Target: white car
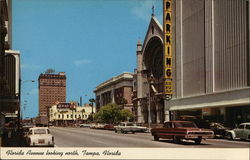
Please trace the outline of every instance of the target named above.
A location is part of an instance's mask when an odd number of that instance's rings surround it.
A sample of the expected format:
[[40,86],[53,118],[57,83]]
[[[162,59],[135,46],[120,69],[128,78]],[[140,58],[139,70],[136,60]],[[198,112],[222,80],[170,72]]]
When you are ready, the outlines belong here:
[[250,123],[244,123],[240,124],[237,128],[230,130],[228,130],[225,137],[228,139],[232,139],[231,140],[239,138],[239,139],[246,140],[250,140]]
[[104,126],[106,125],[99,123],[95,124],[91,124],[90,128],[93,129],[104,129]]
[[91,126],[91,124],[83,123],[85,124],[80,124],[79,127],[90,128]]
[[146,132],[149,130],[145,127],[136,125],[135,123],[129,122],[121,122],[118,126],[114,126],[115,130],[114,128],[115,132],[127,133],[130,132],[132,133],[139,132]]
[[28,134],[27,138],[27,142],[28,146],[54,146],[54,139],[53,135],[51,135],[49,130],[48,127],[32,127],[34,128],[30,128]]

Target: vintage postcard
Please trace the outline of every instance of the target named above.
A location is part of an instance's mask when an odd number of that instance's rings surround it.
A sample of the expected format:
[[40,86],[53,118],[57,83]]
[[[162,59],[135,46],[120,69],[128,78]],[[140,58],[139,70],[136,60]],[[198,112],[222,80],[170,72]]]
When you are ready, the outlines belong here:
[[250,47],[249,0],[0,0],[0,145],[1,159],[72,159],[149,160],[153,159],[166,160],[191,160],[195,159],[218,160],[248,160],[250,155]]

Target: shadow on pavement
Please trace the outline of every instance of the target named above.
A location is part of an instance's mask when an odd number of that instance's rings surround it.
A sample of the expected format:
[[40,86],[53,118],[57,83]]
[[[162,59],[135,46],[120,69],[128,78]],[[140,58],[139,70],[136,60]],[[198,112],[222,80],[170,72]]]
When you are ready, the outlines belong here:
[[172,140],[160,140],[157,142],[162,142],[175,144],[180,145],[194,145],[195,146],[200,145],[204,145],[202,146],[207,145],[212,145],[210,144],[204,143],[204,141],[201,142],[201,144],[195,144],[194,141],[183,141],[183,140],[178,143],[177,143]]

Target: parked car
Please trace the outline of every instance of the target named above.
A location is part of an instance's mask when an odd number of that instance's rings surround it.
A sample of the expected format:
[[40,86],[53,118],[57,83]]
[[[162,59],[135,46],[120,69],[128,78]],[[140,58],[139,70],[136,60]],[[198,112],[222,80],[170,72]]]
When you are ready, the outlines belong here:
[[104,124],[104,129],[107,130],[114,130],[114,125],[112,124],[106,124],[105,126]]
[[83,123],[84,124],[80,124],[79,127],[90,128],[91,126],[91,124]]
[[135,132],[147,132],[150,130],[146,127],[142,126],[139,124],[134,123],[133,127],[135,128]]
[[181,121],[190,121],[194,122],[197,126],[199,128],[210,129],[214,131],[214,133],[215,137],[219,137],[224,138],[227,131],[228,130],[234,128],[230,126],[232,126],[232,123],[227,122],[223,123],[214,122],[210,122],[207,120],[198,118],[195,116],[182,116],[180,117]]
[[158,141],[160,137],[161,138],[168,139],[172,139],[176,142],[179,143],[182,139],[189,140],[193,140],[196,144],[200,144],[203,138],[204,139],[209,139],[214,137],[214,133],[212,130],[208,129],[202,129],[198,128],[194,122],[188,121],[168,121],[170,122],[165,122],[162,128],[155,128],[151,129],[151,133],[154,138],[154,140]]
[[132,122],[122,122],[120,123],[119,124],[119,125],[114,127],[115,132],[127,133],[129,132],[133,133],[138,132],[145,132],[149,130],[145,127],[139,126]]
[[210,125],[210,129],[214,131],[215,138],[216,137],[220,137],[224,138],[226,136],[227,130],[231,129],[227,127],[226,127],[222,124],[221,123],[211,122]]
[[28,124],[30,125],[26,125],[22,126],[22,136],[24,137],[22,137],[25,143],[28,142],[26,141],[28,136],[29,130],[29,129],[34,127],[34,125]]
[[96,124],[91,124],[90,128],[93,129],[104,129],[104,124],[98,123]]
[[48,125],[48,127],[52,127],[53,125],[53,123],[49,122]]
[[250,140],[250,122],[246,122],[248,123],[241,123],[237,128],[230,130],[228,130],[225,137],[228,139],[232,140],[234,139],[238,139],[236,138],[244,140]]
[[54,139],[53,135],[51,135],[49,130],[48,127],[32,127],[34,128],[30,128],[28,134],[27,138],[27,142],[28,146],[54,146]]

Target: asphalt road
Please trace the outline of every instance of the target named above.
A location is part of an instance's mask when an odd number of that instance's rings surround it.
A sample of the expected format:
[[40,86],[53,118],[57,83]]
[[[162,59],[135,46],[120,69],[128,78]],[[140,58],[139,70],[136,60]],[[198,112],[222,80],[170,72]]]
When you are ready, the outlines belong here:
[[52,127],[50,129],[55,138],[55,147],[137,147],[141,148],[146,147],[156,147],[163,148],[161,147],[170,148],[227,148],[250,148],[250,143],[246,141],[234,141],[222,139],[215,139],[203,140],[201,144],[197,145],[192,141],[184,141],[179,144],[177,144],[170,140],[166,140],[160,139],[160,141],[154,141],[152,136],[148,133],[138,133],[132,134],[128,133],[128,134],[115,133],[114,131],[100,130],[93,129],[87,128],[68,128]]

